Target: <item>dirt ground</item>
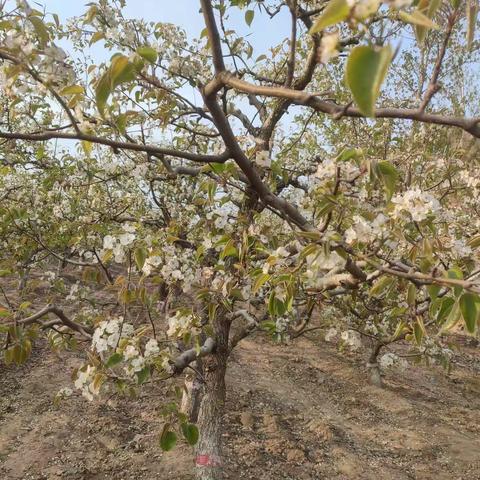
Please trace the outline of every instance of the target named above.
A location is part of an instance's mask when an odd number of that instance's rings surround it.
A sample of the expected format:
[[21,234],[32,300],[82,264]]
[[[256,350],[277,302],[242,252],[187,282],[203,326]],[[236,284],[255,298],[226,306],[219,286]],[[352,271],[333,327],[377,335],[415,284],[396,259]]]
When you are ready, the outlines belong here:
[[[368,385],[363,355],[339,354],[334,347],[321,340],[321,332],[313,332],[289,345],[278,345],[259,335],[242,342],[232,357],[228,373],[228,394],[224,436],[227,479],[340,480],[348,479],[425,480],[480,480],[480,347],[466,347],[456,358],[456,366],[448,376],[440,367],[416,367],[403,372],[387,372],[384,390]],[[162,420],[158,412],[165,400],[165,386],[146,386],[137,400],[114,397],[89,402],[77,394],[55,406],[52,398],[61,387],[72,386],[71,371],[81,363],[80,355],[69,352],[54,354],[40,342],[27,364],[20,367],[0,365],[0,480],[86,479],[147,480],[159,479],[186,480],[192,478],[193,454],[191,447],[180,445],[171,452],[163,453],[157,443]]]

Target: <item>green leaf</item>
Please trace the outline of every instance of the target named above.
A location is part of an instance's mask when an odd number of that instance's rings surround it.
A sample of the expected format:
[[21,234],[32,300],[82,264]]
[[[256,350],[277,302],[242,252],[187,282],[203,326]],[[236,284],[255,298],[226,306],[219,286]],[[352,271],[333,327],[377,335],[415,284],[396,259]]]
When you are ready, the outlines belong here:
[[468,332],[472,334],[475,332],[477,319],[477,307],[476,303],[479,301],[479,297],[477,295],[470,293],[464,293],[459,300],[459,304],[462,315]]
[[[432,19],[442,2],[442,0],[420,0],[417,5],[418,11],[425,15],[427,18]],[[420,25],[414,25],[415,32],[418,43],[422,44],[425,38],[428,28],[424,26]]]
[[252,293],[257,293],[264,284],[271,278],[271,274],[261,273],[262,274],[258,275],[255,281],[252,289]]
[[122,355],[118,353],[115,353],[111,355],[106,362],[105,365],[107,368],[111,368],[123,361],[123,357]]
[[388,200],[390,199],[395,191],[396,184],[399,176],[398,172],[394,166],[390,162],[386,161],[376,163],[376,173],[377,175],[384,185],[385,189],[387,193]]
[[322,15],[317,19],[312,27],[309,32],[312,35],[319,32],[323,30],[329,26],[334,25],[347,19],[350,13],[351,8],[347,1],[348,0],[331,0],[323,11]]
[[391,286],[394,281],[394,278],[388,276],[384,276],[377,280],[371,288],[369,292],[369,295],[378,297],[382,295],[385,291],[387,289]]
[[33,26],[38,39],[42,48],[46,46],[50,38],[49,33],[43,21],[39,17],[35,16],[30,16],[29,19]]
[[84,94],[85,92],[84,88],[82,86],[78,85],[74,85],[63,88],[60,92],[61,95],[67,95]]
[[147,380],[150,375],[150,366],[147,366],[138,372],[137,373],[137,381],[139,385],[143,384]]
[[346,81],[359,108],[362,114],[366,116],[373,117],[375,104],[379,94],[381,85],[384,79],[393,56],[391,47],[389,45],[381,48],[377,48],[370,46],[358,46],[353,49],[347,60],[346,73]]
[[[449,269],[447,273],[447,277],[451,279],[456,279],[460,280],[463,279],[463,274],[462,270],[457,267],[453,267]],[[463,290],[461,286],[455,286],[453,289],[455,294],[457,297],[461,294]]]
[[177,440],[177,436],[174,432],[169,430],[169,426],[167,423],[164,428],[160,437],[160,447],[161,447],[163,451],[169,451],[173,449],[176,444]]
[[428,285],[426,288],[431,299],[434,300],[436,299],[441,288],[439,285],[431,284],[433,285]]
[[338,155],[336,159],[338,162],[347,161],[353,158],[357,158],[358,156],[362,154],[362,150],[357,148],[344,148]]
[[441,323],[446,316],[449,315],[452,309],[455,302],[453,298],[449,297],[445,297],[441,302],[441,305],[436,317],[437,321]]
[[105,34],[103,32],[97,31],[92,36],[89,43],[90,46],[97,42],[98,41],[105,38]]
[[414,12],[408,13],[404,11],[399,12],[399,18],[406,23],[423,27],[427,29],[439,29],[438,25],[434,23],[431,19],[418,10],[412,11]]
[[198,442],[199,436],[199,431],[196,425],[187,423],[183,423],[181,426],[182,432],[189,445],[193,446]]
[[105,107],[109,96],[111,92],[111,82],[109,77],[108,70],[100,79],[96,87],[96,93],[95,93],[97,108],[100,114],[103,116],[105,111]]
[[135,77],[136,72],[133,64],[129,60],[126,56],[121,55],[117,55],[113,57],[109,72],[111,83],[112,88],[113,88],[125,82],[132,81]]
[[142,269],[145,263],[146,259],[148,255],[148,250],[144,247],[140,247],[135,249],[134,254],[136,264],[139,270],[143,270]]
[[275,295],[275,291],[271,291],[269,298],[268,309],[270,315],[273,316],[282,316],[287,310],[288,305],[287,305],[276,297]]
[[247,10],[245,13],[245,20],[248,26],[249,26],[252,24],[254,17],[255,14],[253,10]]
[[415,306],[416,300],[416,287],[414,284],[410,284],[407,291],[407,301],[408,305],[413,306]]
[[137,50],[137,54],[149,62],[153,64],[157,61],[158,55],[157,51],[153,48],[151,47],[145,46],[143,47],[139,47]]
[[417,318],[417,321],[414,326],[414,334],[417,345],[421,345],[422,340],[425,332],[425,329],[423,323],[420,318]]
[[238,257],[238,251],[234,244],[233,240],[229,240],[226,244],[223,250],[220,254],[220,259],[223,259],[229,257]]
[[458,302],[455,302],[452,307],[448,316],[446,320],[442,326],[440,333],[443,333],[448,331],[455,327],[462,316],[461,313]]

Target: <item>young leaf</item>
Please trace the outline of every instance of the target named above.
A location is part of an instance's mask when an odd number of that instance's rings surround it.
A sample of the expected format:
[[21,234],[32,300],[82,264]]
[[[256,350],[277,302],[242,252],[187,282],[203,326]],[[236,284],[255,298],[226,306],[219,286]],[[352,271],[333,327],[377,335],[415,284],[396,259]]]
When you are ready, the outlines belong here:
[[110,356],[105,364],[105,365],[107,368],[111,368],[119,363],[123,360],[123,356],[122,355],[118,353],[115,353]]
[[169,426],[167,423],[164,428],[160,437],[160,447],[161,447],[163,451],[169,451],[173,449],[176,444],[177,440],[177,436],[174,432],[169,430]]
[[439,29],[438,25],[433,22],[430,18],[417,9],[412,12],[408,13],[404,11],[399,12],[399,18],[406,23],[418,26],[424,27],[427,29]]
[[369,291],[369,295],[372,296],[378,297],[380,296],[391,286],[395,279],[393,278],[388,276],[384,276],[377,280],[370,289]]
[[417,345],[421,345],[421,344],[425,331],[423,323],[420,317],[418,317],[416,322],[414,326],[414,335]]
[[38,39],[42,48],[45,47],[48,42],[50,38],[50,36],[48,31],[44,23],[39,17],[35,16],[30,16],[29,19],[33,26]]
[[63,88],[60,92],[61,95],[67,95],[84,94],[85,92],[84,87],[83,87],[79,85],[74,85]]
[[183,423],[181,426],[182,432],[186,440],[189,445],[194,446],[198,441],[199,437],[199,433],[198,429],[196,425],[187,423]]
[[349,16],[351,8],[347,1],[348,0],[331,0],[326,7],[323,12],[313,25],[309,32],[312,35],[323,30],[327,27],[336,24],[345,20]]
[[134,253],[135,261],[139,270],[143,270],[142,269],[145,263],[146,259],[148,255],[148,251],[147,249],[143,247],[138,247],[140,248],[136,248]]
[[254,17],[254,11],[252,10],[247,10],[245,13],[245,20],[248,26],[249,26],[252,24]]
[[97,31],[92,36],[89,43],[90,46],[102,39],[105,38],[105,34],[103,32]]
[[151,63],[155,63],[158,57],[157,51],[151,47],[145,46],[143,47],[139,47],[137,50],[138,55],[139,55],[146,60]]
[[122,55],[116,55],[112,60],[110,68],[110,79],[112,88],[119,85],[124,82],[133,80],[135,77],[135,71],[133,64],[129,61],[127,57]]
[[411,306],[415,306],[416,298],[416,287],[414,284],[410,284],[407,291],[407,303]]
[[150,375],[150,365],[149,367],[148,365],[138,372],[137,373],[137,381],[139,385],[143,384],[147,380]]
[[263,285],[271,278],[271,275],[263,273],[261,273],[256,279],[253,286],[252,291],[254,293],[258,292]]
[[107,70],[100,79],[96,87],[96,102],[99,113],[103,116],[105,111],[105,107],[109,96],[111,92],[111,83],[109,75]]
[[[417,7],[418,11],[426,16],[427,18],[432,19],[434,15],[440,6],[443,0],[419,0]],[[422,44],[425,38],[428,28],[424,26],[416,24],[415,27],[415,32],[418,43]]]
[[358,46],[353,49],[348,58],[346,69],[346,82],[362,114],[373,118],[375,103],[380,92],[380,88],[392,59],[393,54],[390,46],[385,46],[381,48],[377,48],[370,46]]
[[386,161],[381,161],[376,164],[376,171],[377,175],[380,179],[384,185],[389,200],[391,198],[395,190],[397,180],[399,175],[396,169],[390,162]]
[[476,302],[479,300],[477,296],[471,293],[464,293],[460,298],[459,303],[463,318],[468,332],[472,334],[475,332],[476,325],[477,319],[477,307]]

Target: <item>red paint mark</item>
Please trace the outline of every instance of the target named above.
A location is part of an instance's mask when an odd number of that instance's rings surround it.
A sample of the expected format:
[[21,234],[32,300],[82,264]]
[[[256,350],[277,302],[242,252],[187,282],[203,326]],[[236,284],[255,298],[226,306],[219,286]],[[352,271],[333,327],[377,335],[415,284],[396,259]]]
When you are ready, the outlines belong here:
[[212,467],[216,467],[220,466],[220,462],[218,458],[205,454],[197,456],[195,461],[196,465],[201,466]]

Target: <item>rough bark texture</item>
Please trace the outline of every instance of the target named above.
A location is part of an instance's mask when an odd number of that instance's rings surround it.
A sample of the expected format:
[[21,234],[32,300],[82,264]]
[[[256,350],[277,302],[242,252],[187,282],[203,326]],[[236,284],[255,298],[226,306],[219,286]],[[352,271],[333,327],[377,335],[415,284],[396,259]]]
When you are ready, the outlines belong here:
[[226,392],[225,377],[228,355],[228,338],[230,322],[224,317],[216,320],[214,324],[216,345],[216,351],[203,359],[204,391],[198,417],[198,426],[200,433],[200,438],[196,448],[196,480],[219,480],[223,478],[223,464],[221,438]]
[[186,377],[180,411],[186,415],[191,423],[197,423],[198,420],[199,410],[202,398],[203,386],[203,382],[200,373],[203,370],[201,361],[196,361],[196,369],[198,373],[194,373]]

